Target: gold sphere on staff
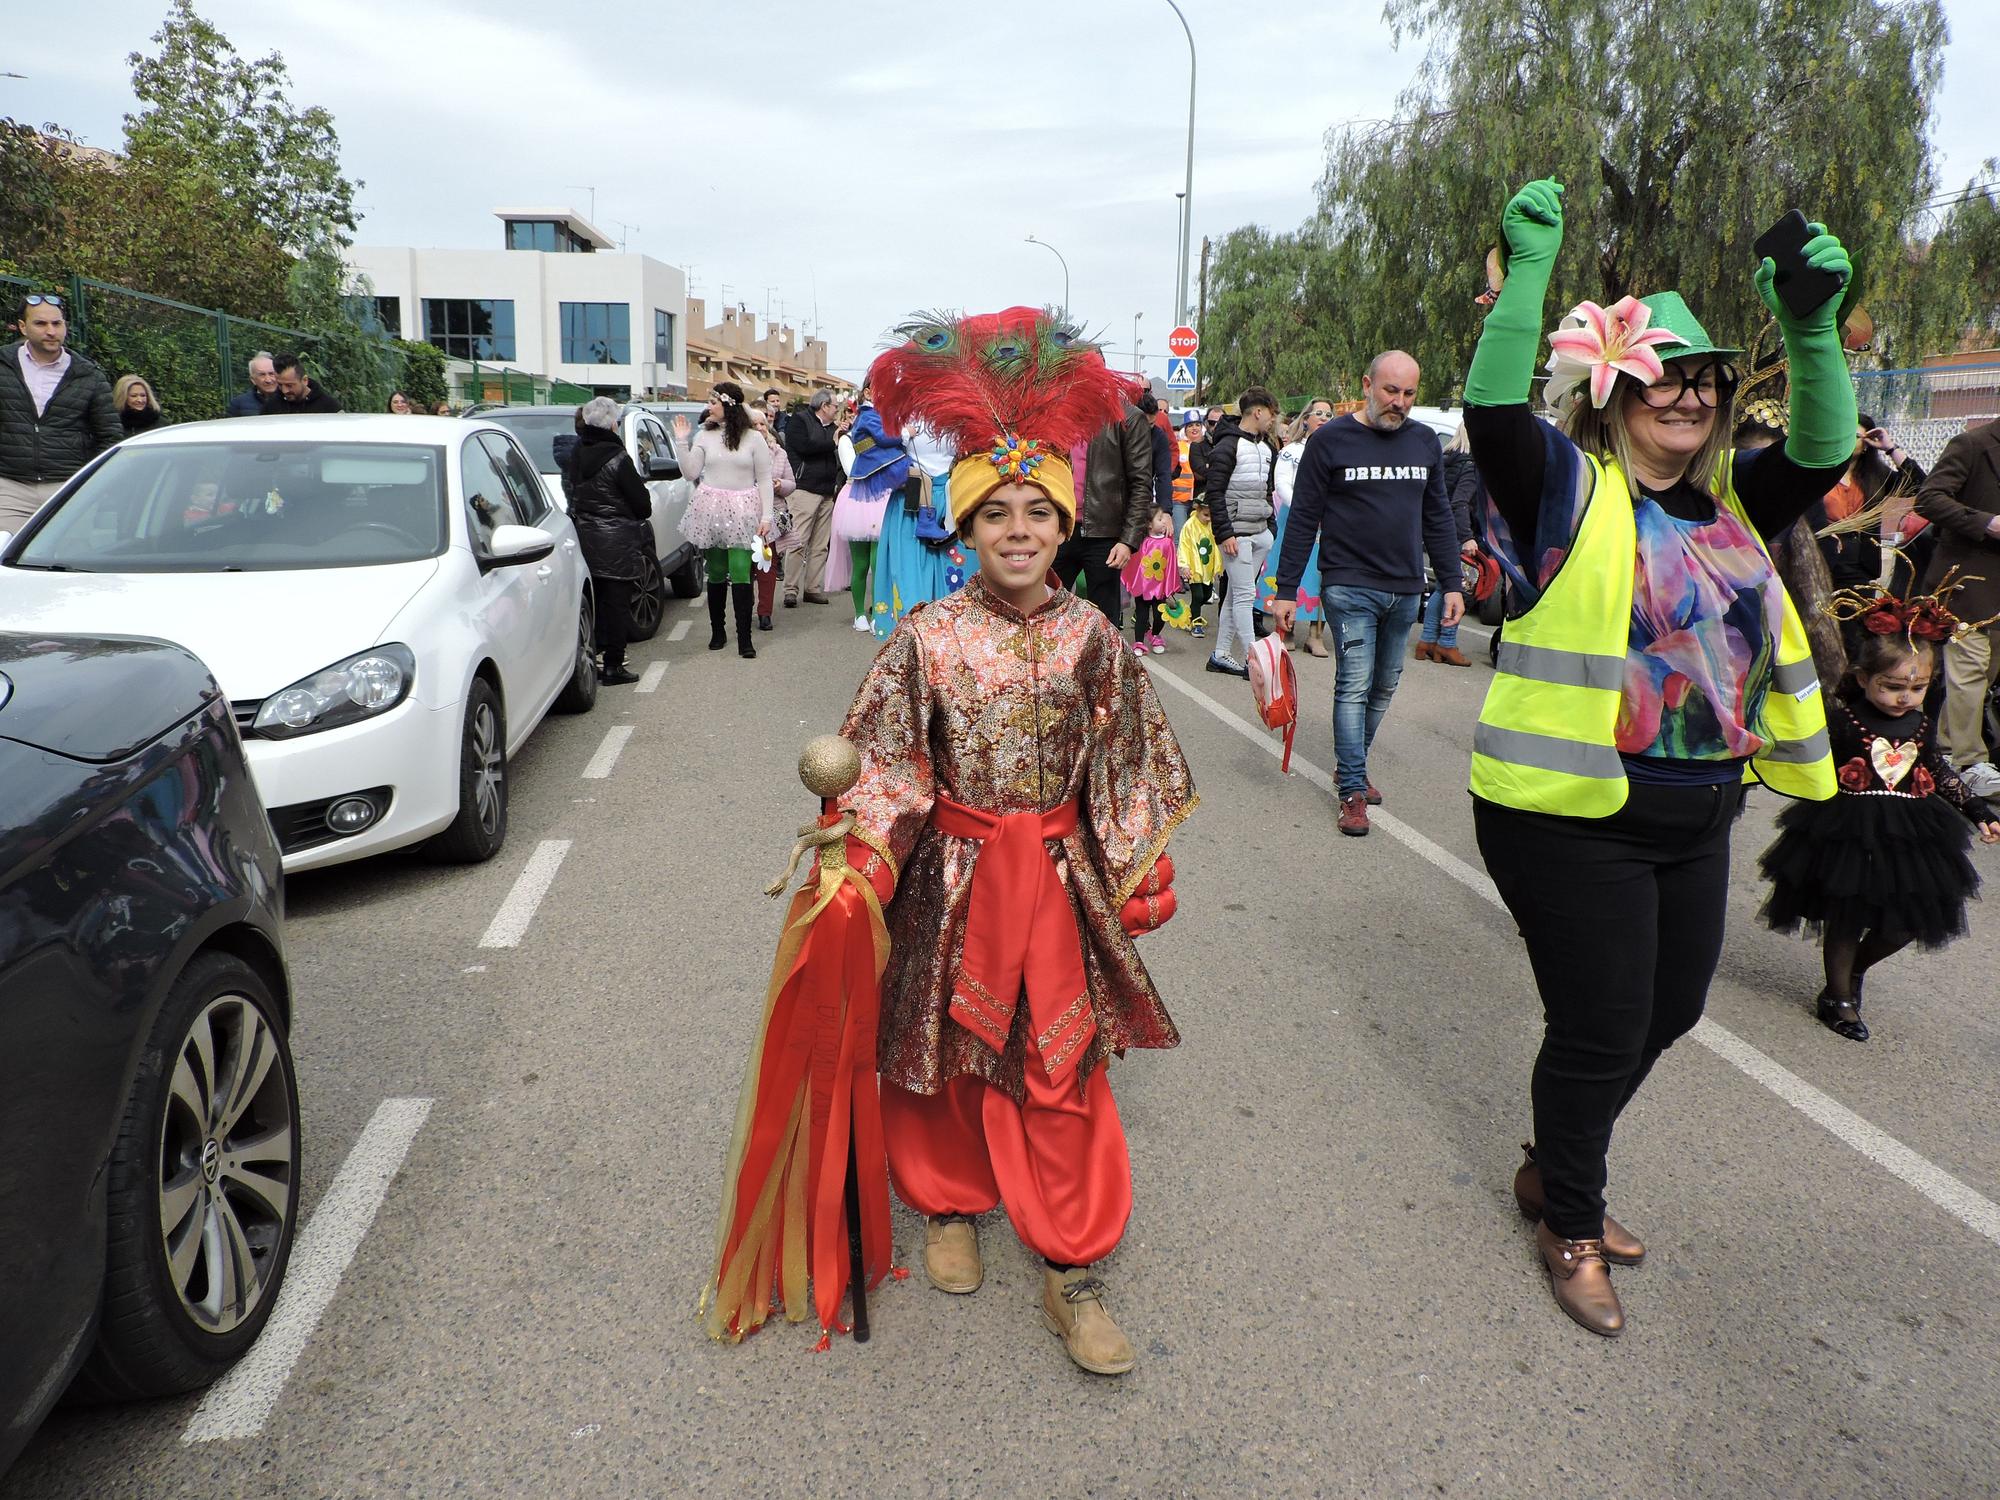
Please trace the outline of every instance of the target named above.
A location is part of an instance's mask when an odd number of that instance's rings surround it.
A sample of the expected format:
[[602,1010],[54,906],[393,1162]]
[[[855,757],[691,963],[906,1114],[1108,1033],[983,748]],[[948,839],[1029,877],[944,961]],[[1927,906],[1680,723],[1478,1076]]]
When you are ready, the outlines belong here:
[[851,789],[859,779],[861,772],[860,754],[849,741],[836,733],[813,738],[803,749],[798,764],[800,780],[813,794],[824,799],[836,799]]

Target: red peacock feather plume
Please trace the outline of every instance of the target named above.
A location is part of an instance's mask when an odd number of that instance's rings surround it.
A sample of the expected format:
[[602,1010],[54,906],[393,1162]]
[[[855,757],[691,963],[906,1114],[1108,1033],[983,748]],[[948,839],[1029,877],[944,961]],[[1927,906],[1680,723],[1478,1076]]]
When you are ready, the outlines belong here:
[[1121,414],[1133,391],[1127,379],[1106,368],[1100,349],[1075,326],[1042,308],[1017,307],[993,314],[958,316],[941,313],[915,316],[895,330],[906,341],[878,357],[869,371],[873,398],[886,425],[895,431],[916,423],[953,442],[961,455],[1006,445],[1009,436],[1063,457]]

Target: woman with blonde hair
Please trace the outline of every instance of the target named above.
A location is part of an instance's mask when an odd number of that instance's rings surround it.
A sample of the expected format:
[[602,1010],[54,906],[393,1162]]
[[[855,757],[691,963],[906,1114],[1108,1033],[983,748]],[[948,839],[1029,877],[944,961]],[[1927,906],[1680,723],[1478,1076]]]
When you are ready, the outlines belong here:
[[129,437],[159,425],[165,420],[164,413],[150,384],[144,377],[136,374],[126,374],[116,381],[113,392],[114,402],[125,436]]
[[1512,1184],[1563,1312],[1594,1334],[1618,1335],[1625,1321],[1607,1266],[1638,1263],[1646,1246],[1605,1213],[1606,1158],[1614,1125],[1663,1052],[1699,1021],[1725,936],[1731,829],[1750,783],[1815,802],[1836,792],[1825,714],[1803,624],[1773,565],[1769,547],[1841,474],[1855,441],[1856,401],[1836,322],[1851,263],[1837,238],[1812,225],[1800,256],[1820,283],[1803,309],[1781,296],[1777,265],[1763,258],[1752,280],[1783,335],[1790,372],[1789,431],[1784,443],[1742,454],[1731,446],[1737,370],[1676,292],[1577,305],[1550,336],[1549,424],[1528,405],[1548,293],[1563,235],[1562,185],[1542,179],[1516,193],[1501,216],[1507,271],[1467,376],[1465,424],[1489,498],[1486,542],[1507,575],[1512,609],[1475,735],[1471,777],[1477,844],[1528,949],[1546,1024],[1530,1087],[1535,1138]]

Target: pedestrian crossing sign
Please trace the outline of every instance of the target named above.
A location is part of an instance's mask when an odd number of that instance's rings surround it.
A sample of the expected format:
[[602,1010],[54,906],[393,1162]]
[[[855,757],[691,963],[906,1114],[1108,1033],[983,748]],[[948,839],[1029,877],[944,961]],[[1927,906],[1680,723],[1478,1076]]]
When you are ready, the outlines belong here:
[[1197,386],[1197,359],[1193,357],[1170,359],[1165,382],[1169,390],[1193,391]]

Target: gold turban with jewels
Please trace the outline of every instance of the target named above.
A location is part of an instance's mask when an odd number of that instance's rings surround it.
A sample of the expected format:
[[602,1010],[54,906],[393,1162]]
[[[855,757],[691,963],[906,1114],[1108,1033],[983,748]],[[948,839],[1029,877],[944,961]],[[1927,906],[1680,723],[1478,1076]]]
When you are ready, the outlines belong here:
[[1037,487],[1074,522],[1076,510],[1075,481],[1068,455],[1106,424],[1122,418],[1131,389],[1127,379],[1108,369],[1098,348],[1054,312],[1018,306],[999,313],[973,316],[928,315],[908,321],[897,330],[904,341],[875,360],[869,378],[879,412],[891,428],[922,426],[954,445],[959,456],[949,475],[949,499],[954,522],[962,524],[971,511],[1002,486],[1019,483]]

